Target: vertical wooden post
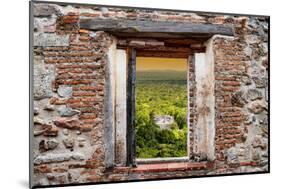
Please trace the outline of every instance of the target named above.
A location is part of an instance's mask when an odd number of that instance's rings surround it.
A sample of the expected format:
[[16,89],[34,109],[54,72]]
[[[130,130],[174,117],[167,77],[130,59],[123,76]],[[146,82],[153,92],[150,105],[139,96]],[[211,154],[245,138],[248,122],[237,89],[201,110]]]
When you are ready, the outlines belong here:
[[128,65],[127,94],[127,166],[131,166],[136,167],[136,161],[135,152],[136,148],[135,127],[135,93],[136,73],[136,50],[132,48],[128,51],[129,58]]
[[186,73],[187,82],[186,85],[187,89],[186,93],[187,97],[187,102],[186,106],[187,106],[186,118],[187,124],[186,123],[187,127],[187,139],[186,143],[187,157],[190,157],[190,129],[191,131],[190,126],[191,128],[190,121],[190,80],[189,82],[190,78],[190,74],[189,76],[190,70],[190,62],[193,61],[193,55],[188,56],[188,59],[186,59],[187,63],[186,61],[187,66]]
[[115,86],[116,91],[115,98],[116,96],[115,109],[115,163],[119,166],[126,166],[127,158],[127,141],[126,137],[127,133],[127,95],[126,97],[127,91],[127,52],[124,50],[118,49],[116,52],[116,60],[115,64],[116,78],[116,82],[115,80],[116,88]]

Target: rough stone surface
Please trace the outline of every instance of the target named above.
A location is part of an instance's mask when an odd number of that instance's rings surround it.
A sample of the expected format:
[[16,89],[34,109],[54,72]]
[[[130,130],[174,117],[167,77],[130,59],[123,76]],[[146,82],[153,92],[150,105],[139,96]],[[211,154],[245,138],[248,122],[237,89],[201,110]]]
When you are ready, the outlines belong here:
[[252,144],[253,147],[256,148],[266,149],[267,145],[267,142],[262,137],[256,136],[253,141]]
[[33,9],[34,13],[33,12],[34,16],[51,16],[53,14],[59,14],[57,15],[63,14],[60,11],[60,7],[58,5],[52,4],[36,4],[38,5],[34,6],[34,11]]
[[72,96],[72,87],[66,86],[59,86],[58,91],[58,95],[61,97],[68,98]]
[[248,77],[250,76],[242,76],[241,80],[242,79],[241,81],[246,85],[251,85],[252,84],[252,80]]
[[35,158],[34,160],[34,164],[51,163],[67,161],[72,160],[84,160],[85,158],[83,154],[79,153],[75,152],[77,153],[64,153],[58,154],[50,153],[46,155],[41,155]]
[[86,139],[81,137],[77,137],[77,139],[79,147],[84,147],[86,142]]
[[41,118],[37,116],[33,118],[33,120],[34,124],[45,125],[49,124]]
[[52,82],[54,79],[54,70],[50,67],[45,67],[42,62],[39,64],[35,64],[34,67],[34,85],[33,83],[34,89],[34,99],[37,100],[52,97]]
[[66,148],[71,148],[72,149],[73,148],[75,143],[74,139],[70,138],[67,138],[63,140],[63,142]]
[[267,106],[265,102],[260,100],[256,101],[255,101],[250,104],[248,108],[250,111],[256,114],[260,113],[267,109]]
[[48,104],[44,107],[44,110],[50,111],[54,111],[55,109],[54,105]]
[[59,144],[57,140],[55,139],[51,139],[46,141],[44,140],[42,140],[39,144],[40,151],[42,151],[42,152],[55,149],[58,145]]
[[255,89],[249,89],[247,93],[247,97],[251,100],[254,101],[252,100],[261,99],[263,98],[262,94],[259,90]]
[[238,158],[238,154],[237,149],[233,148],[229,148],[231,149],[228,149],[226,154],[228,163],[234,163],[234,164],[239,162]]
[[58,130],[59,132],[58,128],[57,128],[53,126],[51,127],[45,131],[44,131],[43,135],[47,137],[56,137],[58,134]]
[[46,143],[45,148],[48,149],[55,149],[58,145],[59,144],[57,140],[55,139],[51,139],[53,140],[47,140]]
[[39,113],[39,108],[35,107],[34,108],[34,112],[33,110],[34,114],[34,115],[38,115]]
[[34,30],[35,32],[44,33],[42,32],[54,33],[56,30],[56,17],[51,17],[45,18],[47,17],[41,18],[42,17],[38,18],[35,18],[34,21]]
[[59,119],[54,121],[54,124],[59,127],[70,129],[79,129],[81,125],[81,122],[76,118],[69,119],[67,118],[61,118]]
[[46,33],[35,33],[34,36],[34,46],[40,46],[44,47],[51,46],[68,46],[69,44],[69,35],[66,35],[60,36],[56,34]]
[[65,117],[69,117],[82,113],[78,110],[77,110],[64,106],[62,106],[58,108],[58,113],[59,111],[60,116]]
[[64,135],[67,135],[65,136],[69,135],[69,130],[67,129],[63,129],[62,131]]
[[253,80],[256,85],[257,88],[263,88],[267,86],[267,79],[266,78],[254,77],[253,76]]

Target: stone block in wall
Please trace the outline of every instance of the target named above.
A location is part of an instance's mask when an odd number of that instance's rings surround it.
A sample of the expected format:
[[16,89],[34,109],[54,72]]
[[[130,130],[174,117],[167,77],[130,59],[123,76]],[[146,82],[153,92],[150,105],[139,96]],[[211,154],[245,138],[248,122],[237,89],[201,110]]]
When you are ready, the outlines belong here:
[[59,96],[62,97],[67,98],[71,97],[73,92],[72,91],[72,87],[61,85],[60,87],[59,85],[58,91],[57,91]]
[[254,82],[255,83],[257,88],[264,88],[268,85],[267,82],[267,78],[263,77],[254,77],[252,78]]
[[55,119],[54,124],[58,127],[60,127],[70,129],[74,129],[78,130],[81,129],[81,122],[76,118],[67,119],[65,118],[60,118],[56,120]]
[[51,139],[49,140],[42,140],[39,144],[39,148],[40,152],[44,152],[46,151],[55,149],[59,144],[57,140],[55,139]]
[[48,33],[52,33],[56,31],[56,18],[53,17],[49,18],[43,17],[45,18],[34,18],[34,30],[35,32],[39,32],[43,33],[44,32]]
[[67,138],[63,140],[63,143],[67,149],[68,148],[73,149],[73,148],[75,144],[75,140],[72,138]]
[[63,153],[57,154],[51,153],[43,155],[38,155],[40,156],[35,157],[34,162],[34,164],[39,165],[37,164],[48,163],[61,162],[65,161],[74,160],[84,160],[85,158],[83,154],[75,152],[71,153]]
[[60,6],[53,4],[34,4],[33,11],[33,15],[36,16],[41,17],[45,17],[50,16],[54,14],[58,15],[62,15],[62,8],[61,10]]
[[33,92],[35,101],[36,100],[38,100],[46,98],[52,97],[52,82],[55,78],[54,70],[52,66],[46,66],[44,65],[42,60],[35,60],[34,65],[34,85],[33,83],[34,88]]
[[35,33],[34,36],[34,46],[40,46],[44,47],[51,46],[69,46],[69,35],[59,35],[52,33]]
[[228,149],[226,153],[226,158],[228,163],[234,164],[239,163],[238,156],[238,151],[235,147],[231,147],[233,148]]
[[264,111],[265,110],[267,110],[267,103],[266,105],[265,101],[261,100],[257,100],[249,104],[248,109],[249,111],[255,114],[258,114]]
[[60,106],[58,109],[58,113],[59,111],[60,116],[65,117],[69,117],[82,113],[78,110],[76,110],[71,108],[64,105]]
[[258,91],[260,90],[254,89],[249,89],[247,92],[247,98],[249,98],[251,100],[261,99],[263,96],[262,97],[262,92]]

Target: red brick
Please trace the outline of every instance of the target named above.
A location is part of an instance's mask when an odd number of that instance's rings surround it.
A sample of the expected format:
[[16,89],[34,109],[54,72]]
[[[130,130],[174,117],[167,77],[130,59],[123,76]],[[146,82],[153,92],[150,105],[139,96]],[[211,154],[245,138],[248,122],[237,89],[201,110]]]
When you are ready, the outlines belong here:
[[94,119],[98,117],[94,114],[83,114],[79,116],[81,117],[79,118],[86,119]]
[[240,166],[257,166],[260,164],[257,162],[240,162]]
[[34,173],[51,173],[52,171],[52,170],[49,166],[45,164],[41,164],[41,165],[34,166]]
[[81,13],[80,16],[89,17],[98,17],[102,15],[99,13]]

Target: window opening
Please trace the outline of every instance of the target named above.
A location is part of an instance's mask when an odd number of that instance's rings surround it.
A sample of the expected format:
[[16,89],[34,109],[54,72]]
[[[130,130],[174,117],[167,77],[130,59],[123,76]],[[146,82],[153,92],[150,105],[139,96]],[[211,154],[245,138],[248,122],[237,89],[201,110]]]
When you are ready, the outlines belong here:
[[183,58],[167,58],[145,57],[136,57],[136,73],[135,96],[136,100],[135,105],[135,122],[136,144],[136,158],[158,158],[179,157],[183,157],[187,156],[187,131],[188,127],[187,120],[188,103],[187,92],[187,59]]

